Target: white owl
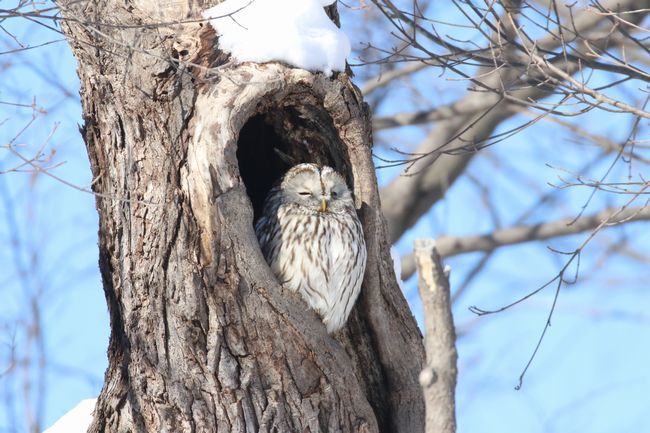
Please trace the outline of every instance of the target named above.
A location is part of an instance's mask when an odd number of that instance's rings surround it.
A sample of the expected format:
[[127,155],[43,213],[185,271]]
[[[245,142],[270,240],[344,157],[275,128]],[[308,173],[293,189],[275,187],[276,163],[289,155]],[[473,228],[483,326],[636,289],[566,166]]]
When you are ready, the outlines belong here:
[[277,186],[270,191],[264,203],[263,215],[258,221],[255,228],[264,255],[272,270],[284,287],[298,292],[321,317],[330,333],[337,331],[344,325],[360,291],[365,269],[367,253],[361,224],[357,216],[352,195],[342,176],[327,166],[321,168],[314,164],[299,164],[288,171]]

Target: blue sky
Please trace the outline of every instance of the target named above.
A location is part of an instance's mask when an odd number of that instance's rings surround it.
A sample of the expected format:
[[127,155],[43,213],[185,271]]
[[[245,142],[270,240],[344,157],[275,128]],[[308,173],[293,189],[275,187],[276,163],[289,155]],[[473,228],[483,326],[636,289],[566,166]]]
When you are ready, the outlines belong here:
[[[0,323],[2,327],[0,355],[3,364],[7,361],[13,340],[19,355],[40,352],[34,344],[27,344],[28,338],[23,322],[32,322],[30,303],[36,298],[41,308],[40,324],[44,338],[42,351],[47,360],[42,426],[47,426],[82,398],[96,395],[101,387],[103,372],[107,364],[108,319],[97,267],[97,220],[93,195],[80,192],[44,175],[34,177],[28,173],[7,173],[0,176],[0,220],[0,244],[7,246],[0,251],[2,302],[0,306]],[[34,113],[31,108],[13,106],[5,103],[35,104],[45,112],[36,112],[33,122],[13,143],[23,155],[32,155],[45,143],[44,154],[56,151],[48,165],[62,164],[51,172],[76,185],[83,186],[90,184],[91,175],[84,145],[78,132],[81,116],[75,62],[66,43],[60,42],[45,47],[2,56],[4,67],[0,89],[0,143],[6,144],[31,120]],[[27,431],[23,403],[24,375],[20,373],[0,378],[0,391],[6,403],[0,410],[0,431]],[[2,25],[24,44],[35,45],[42,42],[60,39],[59,35],[23,20],[9,20]],[[17,159],[3,148],[0,152],[0,171],[16,166]],[[5,33],[0,39],[0,52],[16,47]],[[25,269],[29,276],[24,284],[19,283],[21,269]],[[34,381],[37,377],[35,365],[28,376]],[[41,394],[37,389],[32,395]]]
[[[571,250],[582,242],[584,235],[512,247],[496,252],[481,276],[475,280],[453,308],[459,335],[458,432],[570,432],[611,433],[650,431],[648,388],[650,384],[650,322],[647,265],[616,255],[607,258],[607,244],[621,233],[605,232],[584,253],[579,283],[563,288],[552,325],[520,391],[514,389],[545,322],[553,297],[552,287],[507,312],[478,318],[467,310],[469,306],[497,308],[543,284],[558,272],[565,258],[551,253],[546,246]],[[108,319],[97,264],[97,218],[93,197],[45,176],[26,173],[0,174],[0,246],[0,338],[0,372],[4,370],[13,344],[18,355],[43,352],[47,358],[42,419],[45,428],[82,399],[98,395],[107,363]],[[9,142],[32,118],[34,110],[5,103],[36,104],[46,109],[14,143],[27,155],[45,143],[45,152],[56,151],[51,164],[62,163],[51,172],[78,186],[87,186],[92,180],[78,126],[81,122],[75,62],[66,43],[60,42],[0,58],[2,65],[0,85],[0,145]],[[547,192],[559,171],[547,166],[576,167],[597,153],[594,149],[572,146],[565,131],[544,122],[493,148],[472,163],[468,172],[489,186],[504,225],[510,223],[537,197],[531,191]],[[414,238],[480,233],[491,228],[475,186],[466,179],[455,184],[444,198],[396,246],[402,254],[410,251]],[[0,432],[24,432],[23,375],[0,376]],[[584,202],[585,192],[572,189],[557,193],[560,206],[544,208],[530,219],[535,222],[575,214]],[[60,35],[21,19],[1,23],[22,43],[29,45],[60,39]],[[437,101],[452,100],[463,86],[436,73],[420,77]],[[20,323],[30,322],[30,300],[37,299],[41,308],[40,325],[45,337],[42,349],[27,344],[29,337]],[[587,117],[582,127],[605,134],[617,134],[622,120],[603,113]],[[637,223],[621,229],[640,251],[650,256],[650,234],[644,224]],[[452,267],[452,286],[457,286],[480,256],[471,254],[447,260]],[[411,128],[387,132],[378,139],[417,143],[423,134]],[[405,284],[405,293],[419,321],[421,312],[414,279]],[[16,159],[0,147],[0,172],[15,165]],[[15,41],[0,33],[0,53],[15,47]],[[343,11],[344,28],[354,29],[355,11]],[[391,96],[399,112],[409,96],[406,91]],[[599,194],[592,210],[605,203],[617,203],[619,199]],[[379,170],[380,183],[385,183],[395,171]],[[28,377],[37,378],[36,367],[32,367]],[[360,42],[359,34],[351,33],[352,42]],[[605,169],[605,162],[593,170]]]

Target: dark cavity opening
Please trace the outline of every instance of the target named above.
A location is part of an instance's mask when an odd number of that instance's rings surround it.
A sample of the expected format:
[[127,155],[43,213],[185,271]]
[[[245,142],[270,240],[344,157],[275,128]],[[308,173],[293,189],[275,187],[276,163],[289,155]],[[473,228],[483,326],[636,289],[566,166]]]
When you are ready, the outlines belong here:
[[346,149],[339,136],[328,113],[322,107],[310,106],[290,106],[283,108],[274,107],[270,110],[252,116],[242,128],[239,135],[237,153],[240,174],[245,185],[254,210],[254,222],[260,217],[264,200],[268,192],[291,166],[307,162],[331,166],[348,178],[349,183],[348,166]]

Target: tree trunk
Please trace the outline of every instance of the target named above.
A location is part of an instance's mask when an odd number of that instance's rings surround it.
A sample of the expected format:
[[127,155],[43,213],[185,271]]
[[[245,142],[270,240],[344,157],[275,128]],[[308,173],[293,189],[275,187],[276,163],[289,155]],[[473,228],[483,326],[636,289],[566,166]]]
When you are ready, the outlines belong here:
[[[217,40],[209,25],[192,21],[208,6],[199,0],[167,2],[148,0],[61,1],[63,28],[78,60],[84,120],[83,132],[93,172],[99,219],[100,268],[111,319],[109,365],[90,432],[423,432],[424,406],[417,378],[425,359],[419,331],[395,280],[371,156],[371,134],[368,109],[346,73],[331,78],[278,64],[237,64],[218,51]],[[265,194],[292,162],[327,163],[346,175],[354,190],[368,246],[368,263],[361,295],[345,329],[332,339],[319,319],[296,294],[282,290],[263,259],[252,226]]]

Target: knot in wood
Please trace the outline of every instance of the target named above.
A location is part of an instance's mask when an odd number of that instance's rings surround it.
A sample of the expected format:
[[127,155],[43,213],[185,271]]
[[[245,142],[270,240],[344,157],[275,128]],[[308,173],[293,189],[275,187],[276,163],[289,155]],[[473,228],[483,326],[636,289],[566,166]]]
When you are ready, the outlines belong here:
[[432,367],[425,367],[420,373],[419,377],[419,381],[420,385],[424,388],[428,387],[434,384],[438,379],[438,375]]

